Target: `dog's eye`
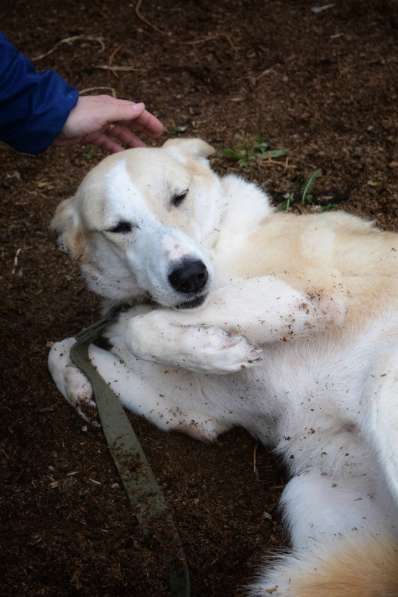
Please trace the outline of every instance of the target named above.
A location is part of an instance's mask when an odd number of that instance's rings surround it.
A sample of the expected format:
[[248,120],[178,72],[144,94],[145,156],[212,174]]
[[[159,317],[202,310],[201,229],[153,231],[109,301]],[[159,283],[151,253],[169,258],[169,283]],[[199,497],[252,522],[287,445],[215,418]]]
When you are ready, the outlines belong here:
[[118,224],[108,230],[108,232],[125,234],[131,232],[133,227],[131,223],[126,221],[119,221]]
[[188,193],[188,189],[178,194],[174,195],[171,201],[171,203],[174,207],[178,207],[184,200],[186,197]]

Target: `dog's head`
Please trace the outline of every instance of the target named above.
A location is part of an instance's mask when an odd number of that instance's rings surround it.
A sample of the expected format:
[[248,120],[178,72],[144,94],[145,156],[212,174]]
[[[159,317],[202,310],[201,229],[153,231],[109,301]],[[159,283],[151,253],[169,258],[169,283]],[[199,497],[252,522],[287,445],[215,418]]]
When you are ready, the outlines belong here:
[[193,306],[203,301],[212,279],[212,271],[208,249],[220,219],[222,195],[219,179],[211,170],[206,158],[214,151],[206,142],[195,139],[168,140],[162,148],[136,148],[107,157],[86,176],[74,197],[61,203],[52,222],[52,228],[56,230],[60,245],[73,257],[79,259],[82,271],[90,288],[99,295],[117,301],[129,300],[147,295],[160,304],[166,306]]

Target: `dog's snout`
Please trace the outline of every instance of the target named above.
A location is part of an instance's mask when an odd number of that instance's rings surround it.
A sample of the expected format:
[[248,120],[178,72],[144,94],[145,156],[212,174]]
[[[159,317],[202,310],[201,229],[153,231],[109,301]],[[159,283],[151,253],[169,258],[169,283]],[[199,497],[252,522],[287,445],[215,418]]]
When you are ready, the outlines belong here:
[[171,285],[176,291],[187,294],[200,292],[205,286],[208,280],[208,272],[204,263],[200,260],[185,260],[171,272],[168,278]]

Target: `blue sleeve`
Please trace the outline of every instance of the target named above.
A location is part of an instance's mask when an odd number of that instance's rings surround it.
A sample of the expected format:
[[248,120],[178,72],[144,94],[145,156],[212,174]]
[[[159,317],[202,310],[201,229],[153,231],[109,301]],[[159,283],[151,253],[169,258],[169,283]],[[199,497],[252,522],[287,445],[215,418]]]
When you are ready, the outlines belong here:
[[30,61],[11,44],[4,35],[0,33],[0,139],[17,150],[33,154],[38,154],[50,146],[61,131],[70,112],[76,104],[78,99],[78,91],[70,86],[55,71],[49,70],[38,73]]

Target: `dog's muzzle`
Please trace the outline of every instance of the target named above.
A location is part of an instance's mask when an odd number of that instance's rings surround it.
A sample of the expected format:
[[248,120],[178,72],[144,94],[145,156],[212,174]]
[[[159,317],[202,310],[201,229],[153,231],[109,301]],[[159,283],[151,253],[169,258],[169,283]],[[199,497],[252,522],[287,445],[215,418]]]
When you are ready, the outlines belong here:
[[203,294],[179,304],[174,308],[179,309],[192,309],[201,306],[204,302],[207,296],[206,294]]

